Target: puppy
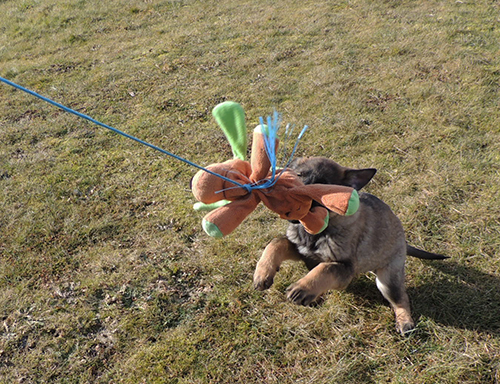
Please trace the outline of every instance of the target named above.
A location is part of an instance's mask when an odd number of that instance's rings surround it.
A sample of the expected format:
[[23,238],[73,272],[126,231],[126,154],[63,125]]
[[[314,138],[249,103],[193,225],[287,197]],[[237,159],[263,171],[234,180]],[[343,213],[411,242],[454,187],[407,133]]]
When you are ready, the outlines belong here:
[[[400,221],[386,204],[376,197],[367,193],[360,193],[360,206],[357,212],[350,216],[342,216],[331,212],[328,226],[322,233],[315,235],[308,234],[299,222],[291,222],[284,237],[274,239],[266,247],[257,265],[254,275],[254,287],[258,290],[264,290],[270,287],[281,263],[286,260],[303,260],[310,272],[287,289],[287,298],[297,304],[308,305],[314,301],[323,293],[331,289],[343,290],[357,275],[371,271],[376,274],[376,284],[378,288],[391,305],[395,313],[397,330],[402,334],[411,331],[415,325],[411,315],[409,300],[404,284],[404,268],[406,255],[427,259],[444,259],[448,257],[427,252],[407,245],[403,228]],[[324,158],[314,157],[295,160],[290,167],[295,171],[305,184],[333,184],[349,186],[359,190],[367,184],[376,173],[376,169],[353,169],[344,167],[331,160]]]

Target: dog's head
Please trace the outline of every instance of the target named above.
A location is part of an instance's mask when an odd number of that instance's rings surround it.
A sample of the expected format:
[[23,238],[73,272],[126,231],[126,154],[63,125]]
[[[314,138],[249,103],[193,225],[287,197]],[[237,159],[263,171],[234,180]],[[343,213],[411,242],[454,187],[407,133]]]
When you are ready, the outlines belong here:
[[300,158],[296,159],[290,164],[290,168],[296,172],[304,184],[331,184],[348,186],[360,191],[373,177],[377,170],[373,168],[359,169],[355,169],[344,167],[330,159],[319,157],[310,157],[308,158]]

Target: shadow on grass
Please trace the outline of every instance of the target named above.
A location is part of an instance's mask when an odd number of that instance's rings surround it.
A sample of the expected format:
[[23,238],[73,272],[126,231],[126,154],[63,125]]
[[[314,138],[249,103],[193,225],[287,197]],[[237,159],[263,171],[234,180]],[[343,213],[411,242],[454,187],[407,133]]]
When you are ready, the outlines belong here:
[[427,262],[425,263],[435,269],[436,273],[431,276],[432,280],[426,281],[415,287],[409,287],[408,292],[416,318],[425,316],[440,324],[464,329],[490,332],[496,334],[500,334],[500,277],[488,274],[471,267],[464,266],[452,261],[448,260],[443,263]]
[[[424,317],[431,319],[439,324],[463,329],[480,331],[500,335],[500,277],[482,272],[477,269],[459,264],[450,260],[444,262],[428,261],[422,261],[434,269],[436,273],[430,273],[425,280],[414,286],[407,287],[414,318],[417,322]],[[389,306],[389,302],[385,301],[373,282],[366,278],[360,277],[348,286],[346,292],[355,295],[358,304],[368,308],[383,305]],[[315,304],[322,305],[323,299]]]

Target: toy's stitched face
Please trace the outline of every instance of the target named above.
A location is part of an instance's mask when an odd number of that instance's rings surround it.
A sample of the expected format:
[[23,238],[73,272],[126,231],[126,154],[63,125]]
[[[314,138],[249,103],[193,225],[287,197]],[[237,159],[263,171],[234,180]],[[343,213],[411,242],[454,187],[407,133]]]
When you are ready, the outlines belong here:
[[[291,186],[287,186],[282,184],[278,184],[273,187],[272,191],[267,192],[265,191],[257,192],[259,195],[263,203],[270,209],[279,215],[282,219],[293,220],[298,220],[303,218],[310,210],[312,200],[308,197],[289,193]],[[280,181],[289,181],[290,174],[284,176]]]
[[302,204],[297,206],[294,210],[287,210],[284,212],[277,212],[280,216],[280,218],[287,220],[299,220],[303,218],[308,212],[310,208],[310,205],[306,205]]

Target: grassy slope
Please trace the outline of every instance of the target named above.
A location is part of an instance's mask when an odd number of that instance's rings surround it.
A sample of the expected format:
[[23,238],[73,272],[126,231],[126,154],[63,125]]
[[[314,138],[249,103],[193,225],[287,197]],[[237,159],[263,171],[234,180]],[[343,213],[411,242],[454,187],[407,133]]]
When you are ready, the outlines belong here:
[[386,382],[411,383],[498,383],[500,379],[499,142],[499,4],[487,1],[284,1],[218,2],[216,7],[205,1],[131,1],[7,0],[0,5],[0,75],[204,165],[231,157],[230,148],[210,116],[211,107],[228,98],[244,104],[250,127],[276,107],[287,122],[312,126],[300,145],[300,154],[329,156],[348,166],[380,168],[375,181],[367,189],[387,201],[403,221],[411,244],[453,256],[447,263],[408,260],[408,286],[419,331],[404,340],[395,333],[391,311],[377,292],[371,276],[363,276],[345,292],[330,292],[318,307],[300,308],[285,301],[283,290],[306,272],[299,264],[286,264],[268,293],[255,293],[250,283],[254,265],[267,241],[284,231],[286,224],[260,208],[235,233],[222,241],[210,239],[200,230],[200,215],[191,210],[192,199],[186,186],[194,170],[0,84],[0,318],[0,382],[16,382],[279,383]]

